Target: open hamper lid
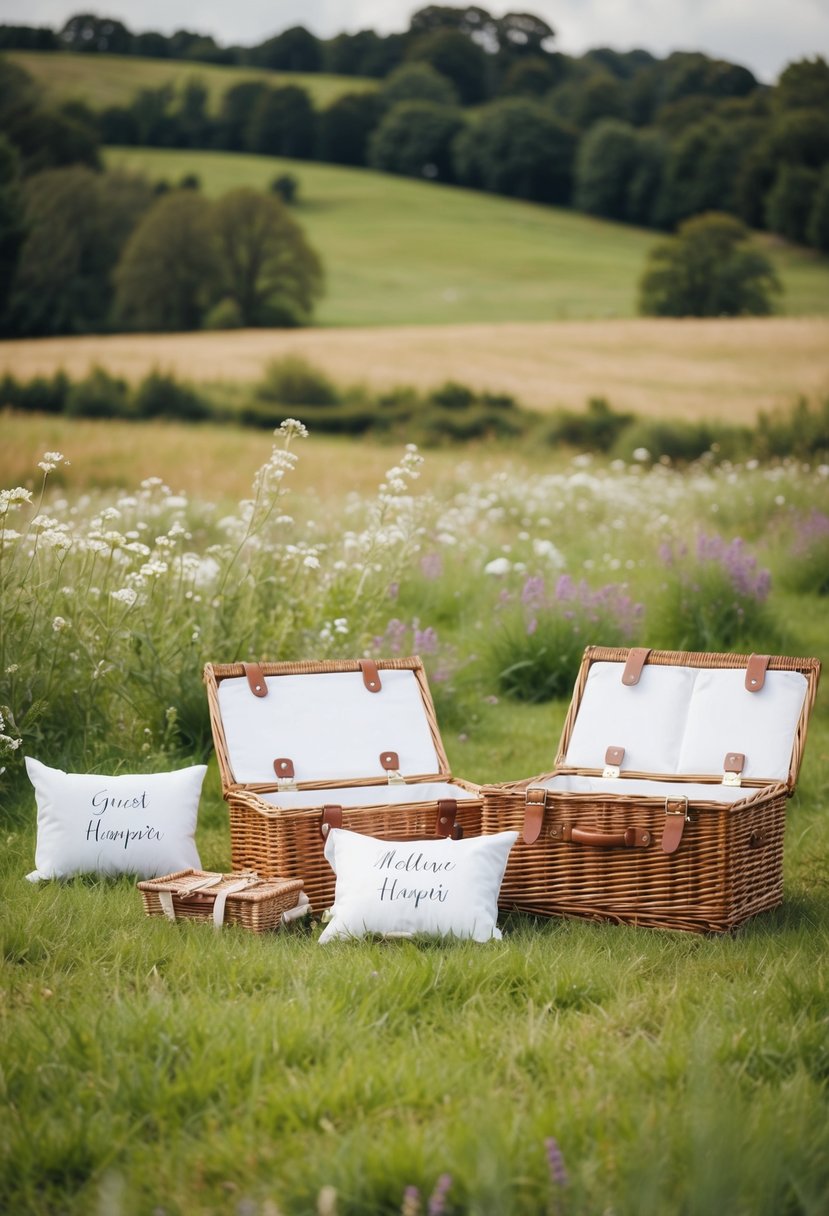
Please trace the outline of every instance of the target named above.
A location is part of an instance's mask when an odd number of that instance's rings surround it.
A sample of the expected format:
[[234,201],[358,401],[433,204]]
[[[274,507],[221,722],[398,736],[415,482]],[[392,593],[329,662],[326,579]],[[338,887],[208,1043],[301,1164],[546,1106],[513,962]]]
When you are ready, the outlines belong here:
[[391,660],[352,660],[321,662],[206,665],[205,672],[212,728],[224,787],[244,785],[262,790],[317,788],[352,784],[369,785],[424,779],[446,780],[450,775],[422,662],[417,657]]
[[814,702],[821,665],[818,659],[607,648],[586,648],[559,746],[556,771],[596,774],[609,778],[640,777],[714,781],[730,786],[784,783],[792,791],[798,775],[810,712]]

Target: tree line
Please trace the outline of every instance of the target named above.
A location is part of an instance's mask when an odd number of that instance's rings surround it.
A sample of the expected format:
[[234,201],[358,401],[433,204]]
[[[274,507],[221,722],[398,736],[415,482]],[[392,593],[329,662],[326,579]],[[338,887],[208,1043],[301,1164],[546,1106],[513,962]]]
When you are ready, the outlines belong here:
[[308,324],[325,285],[321,261],[278,193],[239,188],[211,202],[185,181],[173,190],[137,175],[101,171],[97,133],[84,114],[69,107],[57,112],[43,105],[31,79],[17,65],[0,59],[0,260],[0,336],[28,336],[123,330],[171,330]]
[[[205,85],[194,76],[177,95],[172,87],[141,90],[128,106],[109,106],[96,113],[76,105],[68,117],[85,123],[103,143],[227,150],[358,165],[577,208],[598,216],[670,231],[692,215],[712,210],[728,212],[748,225],[829,252],[829,66],[821,57],[788,65],[774,88],[761,85],[748,69],[697,53],[677,52],[661,60],[642,50],[623,53],[604,48],[575,59],[553,50],[554,30],[542,20],[523,13],[494,18],[484,9],[429,6],[413,14],[408,31],[383,37],[369,31],[322,41],[300,26],[285,31],[254,48],[232,48],[233,62],[282,70],[358,72],[383,78],[376,91],[350,91],[319,111],[304,88],[249,80],[228,88],[214,114]],[[117,21],[81,14],[53,35],[55,46],[92,53],[154,54],[194,60],[208,53],[196,35],[133,35]],[[25,27],[0,27],[0,47],[34,40],[40,34]]]

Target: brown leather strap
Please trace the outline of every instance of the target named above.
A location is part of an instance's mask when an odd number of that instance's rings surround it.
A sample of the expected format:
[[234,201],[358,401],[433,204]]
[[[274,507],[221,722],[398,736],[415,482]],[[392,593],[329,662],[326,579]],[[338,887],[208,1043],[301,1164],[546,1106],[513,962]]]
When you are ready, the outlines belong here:
[[642,669],[645,664],[650,653],[651,648],[639,648],[630,648],[623,673],[622,680],[623,684],[627,686],[632,686],[637,685],[641,676]]
[[369,692],[376,693],[381,691],[382,685],[376,664],[371,659],[361,659],[359,663],[362,673],[363,681],[364,685]]
[[458,804],[456,800],[452,799],[438,800],[437,836],[443,838],[452,837],[456,821]]
[[330,804],[323,806],[320,828],[321,835],[325,839],[332,828],[342,828],[343,813],[342,806]]
[[625,754],[625,747],[608,747],[605,756],[605,764],[614,767],[620,767]]
[[294,764],[290,758],[281,757],[274,759],[273,764],[274,771],[278,779],[293,779],[295,776]]
[[745,687],[750,692],[758,692],[763,688],[770,655],[752,654],[749,659],[746,670]]
[[388,772],[398,772],[400,768],[400,763],[398,753],[391,751],[387,751],[380,754],[379,758],[382,768]]
[[730,772],[740,774],[744,771],[746,756],[742,753],[736,753],[730,752],[726,754],[723,764],[724,772]]
[[268,690],[264,675],[260,664],[255,662],[247,662],[243,664],[246,676],[251,692],[256,696],[262,698],[268,696]]
[[546,788],[531,788],[526,791],[525,800],[525,809],[523,831],[523,839],[526,844],[531,844],[537,841],[541,832],[546,804]]
[[681,841],[687,819],[687,799],[683,797],[675,799],[667,798],[665,803],[666,815],[661,844],[662,850],[665,854],[670,854],[676,851]]
[[585,828],[570,824],[558,824],[550,831],[551,839],[605,848],[646,848],[652,843],[652,834],[649,830],[637,827],[628,827],[616,832],[605,832],[590,828]]

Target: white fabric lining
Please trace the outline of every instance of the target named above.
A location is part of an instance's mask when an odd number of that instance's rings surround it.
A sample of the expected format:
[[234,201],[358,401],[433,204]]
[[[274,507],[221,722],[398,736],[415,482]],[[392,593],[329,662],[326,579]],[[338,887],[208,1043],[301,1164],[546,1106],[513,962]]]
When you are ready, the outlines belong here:
[[379,754],[388,751],[397,752],[403,776],[438,774],[441,770],[419,684],[412,670],[380,670],[381,691],[373,694],[365,688],[361,671],[267,676],[268,697],[253,696],[245,677],[223,679],[218,686],[219,705],[233,777],[239,783],[265,783],[274,781],[273,761],[280,756],[293,760],[296,782],[363,778],[384,775]]
[[804,674],[794,671],[767,671],[764,688],[758,693],[745,690],[745,670],[644,665],[639,683],[631,688],[622,684],[622,663],[598,662],[591,665],[564,762],[568,767],[603,768],[607,747],[625,747],[622,769],[666,774],[677,773],[721,774],[726,752],[745,753],[744,778],[786,782],[797,730],[809,686]]
[[368,786],[333,788],[323,790],[287,791],[259,794],[262,800],[284,809],[321,809],[324,805],[355,806],[387,806],[412,803],[425,803],[448,799],[463,801],[474,799],[480,796],[463,787],[446,782],[441,782],[399,785]]
[[553,777],[537,784],[554,791],[569,793],[629,795],[651,797],[662,800],[668,797],[685,796],[691,801],[701,801],[721,803],[734,803],[752,796],[758,791],[754,787],[732,787],[714,784],[662,781],[655,781],[644,779],[605,778],[567,774]]

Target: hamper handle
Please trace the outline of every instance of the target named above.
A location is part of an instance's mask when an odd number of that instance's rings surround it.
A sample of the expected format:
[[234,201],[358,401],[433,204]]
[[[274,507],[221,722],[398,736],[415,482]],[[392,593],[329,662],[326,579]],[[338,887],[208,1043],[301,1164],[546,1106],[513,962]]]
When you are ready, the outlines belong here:
[[553,839],[605,848],[646,848],[652,843],[652,833],[646,829],[629,827],[617,832],[605,832],[573,825],[555,825],[550,834]]

